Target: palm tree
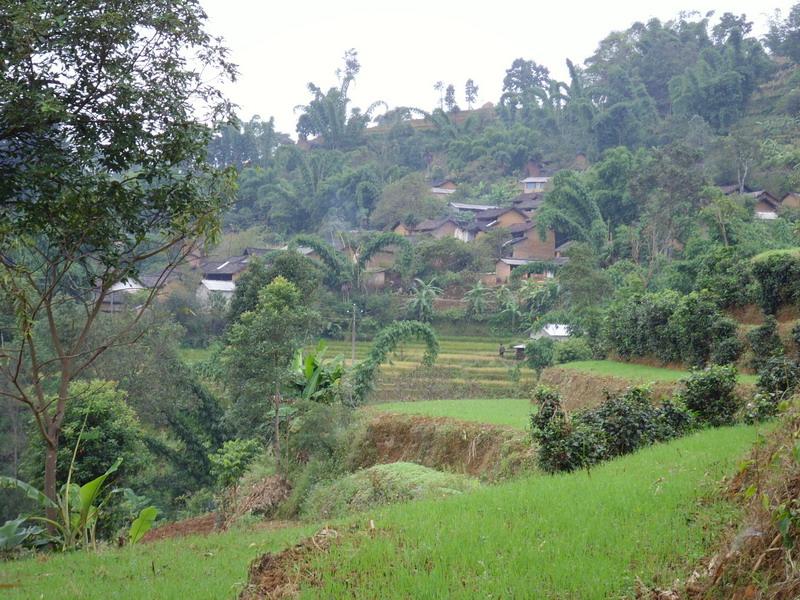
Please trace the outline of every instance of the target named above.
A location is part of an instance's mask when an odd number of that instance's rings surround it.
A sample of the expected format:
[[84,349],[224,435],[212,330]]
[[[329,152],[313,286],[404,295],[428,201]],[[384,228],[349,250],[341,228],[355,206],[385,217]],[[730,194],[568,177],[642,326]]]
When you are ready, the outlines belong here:
[[478,281],[476,285],[464,295],[464,297],[467,303],[467,315],[472,316],[481,317],[487,312],[488,306],[488,300],[487,295],[489,290],[483,283],[482,281]]
[[340,87],[332,87],[326,92],[313,83],[308,83],[308,89],[314,98],[306,105],[297,105],[294,110],[301,112],[297,125],[297,132],[304,137],[311,135],[321,136],[324,143],[328,148],[341,148],[355,143],[363,130],[371,119],[374,111],[380,106],[387,107],[386,103],[382,101],[373,102],[364,112],[357,108],[352,108],[348,116],[350,99],[348,95],[349,86],[354,80],[360,69],[356,51],[351,49],[345,53],[345,68],[336,71]]
[[295,237],[293,243],[311,248],[318,254],[320,260],[326,268],[326,277],[330,285],[339,286],[346,299],[352,289],[361,289],[363,285],[363,276],[369,262],[376,254],[390,246],[398,246],[401,251],[398,257],[398,265],[401,269],[405,263],[413,260],[413,249],[407,238],[393,232],[383,232],[367,238],[360,243],[350,241],[344,246],[350,251],[346,253],[335,250],[331,245],[317,237],[305,235]]
[[418,320],[426,323],[432,319],[434,312],[434,301],[442,291],[440,287],[434,286],[435,278],[426,283],[421,279],[415,278],[414,290],[407,306],[410,313]]

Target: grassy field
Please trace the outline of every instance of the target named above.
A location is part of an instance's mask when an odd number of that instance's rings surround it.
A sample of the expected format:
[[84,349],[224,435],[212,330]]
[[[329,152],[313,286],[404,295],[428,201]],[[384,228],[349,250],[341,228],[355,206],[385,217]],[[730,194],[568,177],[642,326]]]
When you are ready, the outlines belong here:
[[[374,519],[377,535],[355,533],[313,564],[321,574],[322,588],[305,589],[303,597],[412,598],[474,598],[478,597],[605,598],[631,592],[636,575],[646,581],[669,582],[708,550],[715,530],[735,515],[731,506],[712,493],[723,474],[729,473],[756,436],[755,428],[739,427],[705,431],[670,444],[656,446],[585,472],[556,476],[531,476],[445,500],[412,502],[369,512],[332,525],[348,532],[351,523],[362,532],[368,519]],[[205,599],[235,598],[246,578],[248,561],[264,552],[279,550],[318,529],[321,525],[272,530],[248,527],[210,536],[176,539],[133,547],[0,563],[0,585],[4,598],[88,599]]]
[[248,563],[265,552],[279,550],[314,532],[317,528],[307,527],[272,530],[257,527],[237,529],[225,533],[174,539],[119,549],[110,548],[99,552],[78,552],[12,562],[0,562],[0,595],[3,599],[92,600],[126,599],[193,600],[236,598],[246,581]]
[[705,431],[673,443],[653,447],[586,472],[551,477],[534,476],[448,500],[418,502],[371,512],[363,517],[373,519],[379,532],[376,536],[356,535],[315,560],[312,568],[321,574],[322,588],[307,588],[302,598],[531,598],[607,598],[632,593],[636,576],[647,582],[669,583],[708,551],[715,530],[735,516],[733,508],[713,493],[721,477],[730,471],[756,437],[754,428],[738,427]]
[[529,424],[532,405],[528,399],[520,398],[511,399],[483,399],[439,400],[384,403],[367,406],[364,410],[397,414],[420,415],[434,417],[446,417],[461,420],[492,424],[512,427],[525,430]]
[[[687,376],[687,371],[681,370],[608,360],[595,360],[591,361],[579,361],[558,365],[559,367],[577,370],[603,376],[610,376],[629,380],[634,383],[645,383],[655,381],[677,381]],[[756,375],[739,374],[739,381],[743,383],[756,383]]]

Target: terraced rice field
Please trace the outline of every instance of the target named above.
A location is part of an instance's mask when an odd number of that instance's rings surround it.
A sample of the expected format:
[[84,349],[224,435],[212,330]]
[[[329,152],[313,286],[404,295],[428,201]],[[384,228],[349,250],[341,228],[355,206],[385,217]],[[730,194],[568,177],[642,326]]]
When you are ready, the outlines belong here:
[[[404,344],[380,370],[373,399],[377,401],[438,399],[443,398],[528,398],[535,381],[534,373],[525,367],[522,362],[513,360],[512,340],[458,337],[441,337],[440,342],[440,353],[433,367],[421,367],[420,362],[425,350],[424,345],[416,342]],[[342,341],[327,341],[327,359],[342,355],[348,365],[351,361],[351,343]],[[356,342],[356,360],[364,359],[372,346],[372,342]],[[501,359],[497,353],[501,341],[507,349],[505,357]]]
[[419,415],[433,417],[445,417],[463,421],[470,421],[512,427],[516,429],[526,429],[530,422],[530,416],[533,406],[527,398],[508,398],[506,399],[482,399],[436,400],[383,403],[371,405],[364,409],[370,412],[377,412],[393,414],[400,414]]
[[[654,381],[678,381],[687,377],[688,371],[682,370],[609,360],[591,360],[589,361],[577,361],[561,365],[557,367],[576,370],[602,376],[610,376],[628,380],[634,383],[646,383]],[[739,374],[738,380],[742,383],[754,384],[757,378],[753,375]]]

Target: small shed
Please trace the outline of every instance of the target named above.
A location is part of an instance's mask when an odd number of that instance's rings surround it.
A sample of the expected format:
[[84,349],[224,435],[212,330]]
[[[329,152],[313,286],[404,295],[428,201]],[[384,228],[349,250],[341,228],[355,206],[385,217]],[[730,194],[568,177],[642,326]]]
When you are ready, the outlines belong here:
[[567,339],[571,336],[568,324],[553,324],[547,324],[539,330],[531,333],[530,336],[532,339],[549,338],[558,341]]
[[513,347],[515,353],[515,360],[524,360],[525,356],[525,352],[526,344],[518,344]]

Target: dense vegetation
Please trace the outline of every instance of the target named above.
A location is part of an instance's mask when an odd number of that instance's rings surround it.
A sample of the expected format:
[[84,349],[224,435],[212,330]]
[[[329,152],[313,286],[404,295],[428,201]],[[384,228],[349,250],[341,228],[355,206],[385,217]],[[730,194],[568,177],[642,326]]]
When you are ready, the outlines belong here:
[[[155,518],[175,519],[214,511],[223,522],[241,517],[240,509],[264,517],[335,516],[393,501],[465,493],[476,487],[470,480],[403,464],[358,470],[364,411],[378,410],[520,427],[528,420],[543,472],[589,469],[616,480],[615,466],[598,464],[706,428],[775,417],[797,389],[800,372],[800,170],[800,4],[785,19],[776,15],[764,40],[755,38],[746,15],[686,15],[664,22],[654,19],[611,34],[580,64],[567,60],[569,81],[559,81],[533,59],[517,58],[505,72],[501,98],[477,108],[478,85],[470,79],[463,111],[450,84],[437,107],[353,107],[348,91],[360,74],[358,54],[349,50],[331,88],[309,83],[310,97],[300,106],[295,141],[258,116],[243,122],[197,68],[233,78],[226,51],[205,29],[205,16],[193,0],[129,3],[120,8],[48,0],[19,4],[0,15],[0,76],[0,487],[1,550],[95,548],[98,540],[138,541]],[[517,400],[356,409],[376,399],[526,397],[544,368],[565,364],[634,378],[685,379],[677,396],[658,405],[641,386],[569,414],[554,391],[539,388],[534,414]],[[542,241],[550,235],[560,251],[517,267],[502,281],[494,266],[512,252],[517,230],[485,227],[482,237],[402,235],[428,219],[448,219],[466,230],[478,220],[431,191],[447,181],[456,187],[446,200],[511,208],[522,178],[534,174],[549,178],[524,226]],[[482,524],[481,497],[494,504],[540,492],[563,511],[565,488],[589,497],[592,483],[575,477],[523,481],[491,497],[486,490],[436,506],[461,506]],[[675,542],[699,543],[675,514],[698,479],[683,473],[660,523],[676,533],[656,540],[645,560],[660,560]],[[495,580],[509,541],[500,522],[487,522],[483,536],[497,552],[460,576],[466,596]],[[413,592],[460,585],[416,544],[400,561],[411,572],[426,572]],[[626,562],[604,554],[605,594],[630,588]],[[600,590],[560,566],[540,583],[579,593]],[[733,428],[696,436],[647,451],[653,457],[709,438],[733,449]],[[368,557],[355,546],[347,564],[372,569],[398,540],[376,540]],[[430,519],[414,510],[416,531],[393,510],[380,513],[412,537],[431,532]],[[197,293],[208,277],[238,261],[244,267],[217,292]],[[396,584],[397,595],[413,593],[409,583],[383,575],[358,587],[358,595]],[[508,590],[522,589],[527,555],[514,552]],[[701,449],[703,456],[678,459],[691,471],[709,468],[716,449]],[[266,485],[281,492],[246,510],[240,504]],[[736,396],[738,373],[758,382],[752,399]],[[318,581],[333,594],[353,590],[330,572]],[[453,558],[470,533],[452,533],[442,565]],[[632,499],[650,500],[645,482],[625,480]],[[632,558],[639,534],[629,531],[619,536]],[[195,112],[202,106],[214,117],[211,125]],[[563,336],[548,335],[546,325],[557,325]],[[647,458],[626,463],[644,470]]]

